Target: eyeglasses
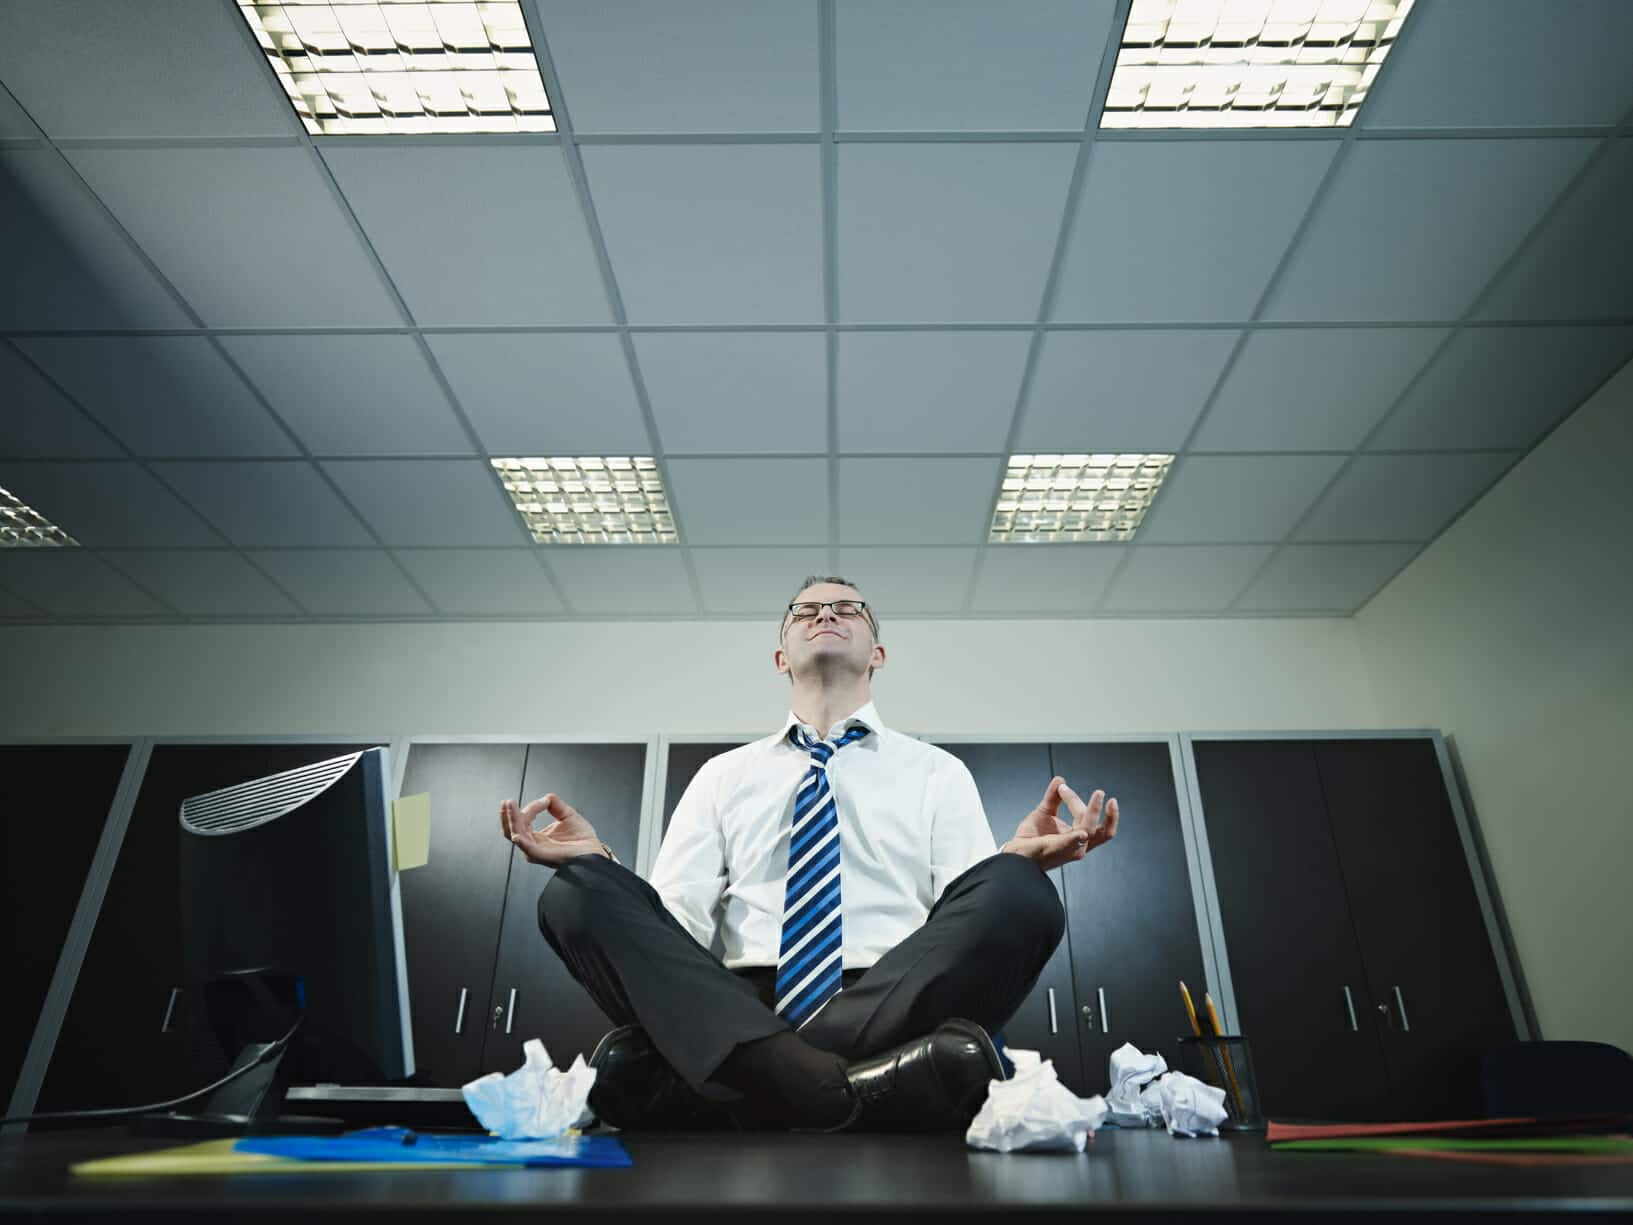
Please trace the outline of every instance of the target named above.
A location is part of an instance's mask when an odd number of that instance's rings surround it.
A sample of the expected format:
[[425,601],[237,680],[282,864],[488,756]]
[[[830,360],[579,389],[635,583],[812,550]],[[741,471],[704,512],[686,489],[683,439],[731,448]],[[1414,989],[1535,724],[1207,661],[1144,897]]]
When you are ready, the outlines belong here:
[[867,608],[866,602],[857,600],[840,600],[831,602],[796,602],[788,605],[789,612],[795,621],[810,620],[816,618],[824,607],[832,608],[836,616],[850,618],[863,616]]

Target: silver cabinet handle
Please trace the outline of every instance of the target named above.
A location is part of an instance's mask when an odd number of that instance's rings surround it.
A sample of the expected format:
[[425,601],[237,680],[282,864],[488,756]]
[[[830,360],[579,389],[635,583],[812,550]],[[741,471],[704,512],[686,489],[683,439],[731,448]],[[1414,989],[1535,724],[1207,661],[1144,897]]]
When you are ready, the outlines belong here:
[[1345,985],[1343,988],[1347,1008],[1352,1031],[1358,1032],[1358,1025],[1354,1008],[1353,999],[1349,986]]
[[509,992],[509,998],[506,1018],[505,1031],[507,1035],[511,1034],[512,1028],[512,1022],[517,991],[513,986]]
[[1403,1031],[1409,1032],[1410,1028],[1405,1007],[1402,993],[1398,985],[1393,988],[1397,1007],[1402,1024]]
[[177,997],[180,991],[180,987],[172,987],[163,1020],[161,1024],[161,1033],[169,1032],[170,1022]]
[[1109,1034],[1109,1014],[1107,1008],[1105,994],[1103,988],[1097,988],[1097,993],[1100,1013],[1101,1032]]
[[462,1028],[465,1015],[468,992],[468,988],[462,988],[459,1002],[458,1011],[456,1018],[455,1032],[456,1036],[462,1033]]
[[1050,1031],[1052,1035],[1058,1034],[1058,1021],[1055,996],[1055,988],[1047,988],[1047,996],[1050,1026]]

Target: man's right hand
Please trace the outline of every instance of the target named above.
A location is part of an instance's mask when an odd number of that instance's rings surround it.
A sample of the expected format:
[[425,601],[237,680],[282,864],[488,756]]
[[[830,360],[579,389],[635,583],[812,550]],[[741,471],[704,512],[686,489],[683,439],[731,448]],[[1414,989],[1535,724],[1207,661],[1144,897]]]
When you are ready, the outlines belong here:
[[[555,867],[579,855],[603,853],[601,841],[588,821],[556,794],[550,793],[520,809],[515,801],[506,799],[500,803],[501,828],[504,836],[518,848],[531,863]],[[547,812],[552,821],[541,830],[532,829],[533,820],[542,812]]]

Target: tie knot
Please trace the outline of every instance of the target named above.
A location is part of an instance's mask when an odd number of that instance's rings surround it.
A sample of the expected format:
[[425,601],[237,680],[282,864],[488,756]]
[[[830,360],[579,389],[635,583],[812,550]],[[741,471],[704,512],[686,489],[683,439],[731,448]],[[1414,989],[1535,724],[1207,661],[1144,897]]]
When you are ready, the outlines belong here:
[[799,724],[790,726],[789,735],[790,740],[806,751],[820,763],[825,764],[838,750],[866,736],[871,729],[862,724],[853,725],[834,741],[823,740],[809,734]]

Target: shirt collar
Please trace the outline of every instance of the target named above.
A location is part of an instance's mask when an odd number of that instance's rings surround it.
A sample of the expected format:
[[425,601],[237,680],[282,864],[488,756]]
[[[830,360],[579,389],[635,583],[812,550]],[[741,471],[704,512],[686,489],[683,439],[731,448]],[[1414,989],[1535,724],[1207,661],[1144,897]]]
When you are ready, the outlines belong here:
[[[835,740],[851,726],[858,724],[864,724],[876,734],[884,728],[873,702],[869,701],[843,720],[839,720],[825,737],[818,732],[819,738],[831,741]],[[787,714],[780,735],[781,739],[786,739],[790,728],[798,724],[813,732],[818,730],[802,722],[791,709]]]

